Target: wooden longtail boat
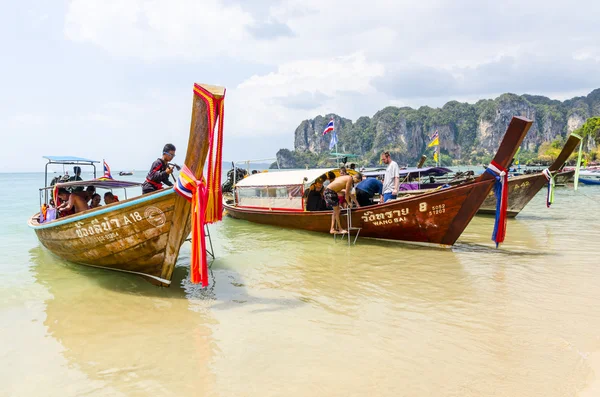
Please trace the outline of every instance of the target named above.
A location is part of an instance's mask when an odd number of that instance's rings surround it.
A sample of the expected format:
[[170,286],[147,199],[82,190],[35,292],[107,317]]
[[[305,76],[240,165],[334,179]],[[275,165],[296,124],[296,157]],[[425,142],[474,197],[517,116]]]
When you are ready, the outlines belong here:
[[[547,185],[548,180],[544,174],[540,172],[535,174],[522,175],[509,178],[508,187],[509,193],[507,217],[516,217],[520,212],[543,187]],[[559,155],[548,169],[556,177],[562,176],[558,171],[564,164],[573,151],[579,144],[580,140],[578,137],[571,135],[564,146]],[[478,213],[483,214],[495,214],[496,210],[496,199],[492,191],[480,207]],[[566,171],[564,174],[571,173],[575,171]]]
[[[473,181],[422,195],[397,199],[383,204],[358,208],[351,211],[351,226],[361,228],[360,236],[442,246],[450,246],[454,244],[484,201],[495,182],[495,177],[485,172]],[[290,171],[289,175],[298,179],[285,179],[286,172],[280,172],[252,175],[239,182],[235,190],[235,204],[225,203],[225,209],[230,217],[268,225],[301,229],[329,234],[331,223],[331,211],[309,212],[303,210],[301,192],[317,178],[323,170],[313,171],[305,170],[306,177],[302,176],[302,171]],[[513,117],[496,155],[494,161],[501,167],[506,168],[533,122],[522,117]],[[342,224],[346,226],[347,219],[342,210]]]
[[[35,232],[42,245],[60,258],[76,263],[137,274],[144,277],[154,284],[165,286],[170,286],[174,266],[181,247],[190,233],[191,227],[189,202],[169,188],[82,212],[44,223],[39,223],[39,213],[29,219],[28,224]],[[196,175],[202,175],[204,164],[207,159],[209,144],[209,112],[215,112],[212,101],[223,99],[226,90],[222,87],[196,84],[194,90],[191,124],[185,164]]]

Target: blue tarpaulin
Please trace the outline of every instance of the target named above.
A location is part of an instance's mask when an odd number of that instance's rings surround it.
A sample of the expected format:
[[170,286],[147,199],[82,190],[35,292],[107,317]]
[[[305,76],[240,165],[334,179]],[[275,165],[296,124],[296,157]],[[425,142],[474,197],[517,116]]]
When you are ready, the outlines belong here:
[[71,156],[44,156],[42,157],[53,162],[61,163],[62,162],[76,162],[95,163],[100,163],[100,161],[87,159],[79,157]]

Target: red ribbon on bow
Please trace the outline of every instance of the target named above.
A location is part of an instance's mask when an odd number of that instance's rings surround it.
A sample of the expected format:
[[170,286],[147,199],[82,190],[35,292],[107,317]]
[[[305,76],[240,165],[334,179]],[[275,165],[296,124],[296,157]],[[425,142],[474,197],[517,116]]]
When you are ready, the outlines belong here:
[[208,193],[204,180],[197,180],[192,172],[188,167],[184,165],[181,170],[174,190],[184,198],[191,203],[191,232],[192,236],[191,241],[192,246],[191,251],[190,276],[192,283],[201,283],[203,287],[208,286],[208,267],[206,253],[205,231],[204,227],[206,222],[205,217],[205,210]]

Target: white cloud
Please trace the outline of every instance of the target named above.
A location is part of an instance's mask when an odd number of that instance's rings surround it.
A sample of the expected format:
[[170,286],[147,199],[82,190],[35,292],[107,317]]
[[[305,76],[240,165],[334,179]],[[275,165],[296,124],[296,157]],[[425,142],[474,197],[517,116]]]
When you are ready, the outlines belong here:
[[[187,139],[192,80],[227,86],[225,154],[271,157],[281,144],[292,146],[294,129],[302,120],[334,112],[352,120],[391,104],[439,106],[451,99],[481,99],[507,91],[546,95],[563,99],[575,92],[584,94],[600,86],[598,41],[600,26],[596,23],[600,2],[575,0],[548,6],[546,0],[510,1],[498,3],[470,0],[394,1],[290,0],[245,2],[234,0],[72,0],[66,4],[65,16],[61,8],[32,6],[25,1],[12,6],[24,8],[33,17],[49,15],[36,30],[26,24],[4,24],[3,46],[8,46],[5,79],[5,99],[0,110],[0,125],[23,141],[19,147],[33,156],[30,142],[45,142],[36,151],[110,158],[114,169],[144,166],[167,140],[181,146]],[[33,74],[39,80],[34,89],[43,88],[36,97],[40,106],[32,109],[29,94]],[[93,91],[84,87],[90,80],[95,82]],[[44,58],[43,68],[35,65]]]
[[176,57],[182,59],[211,59],[228,54],[231,50],[236,48],[249,34],[245,29],[253,23],[252,17],[238,6],[224,6],[219,0],[207,0],[203,1],[187,0],[170,1],[166,0],[127,0],[73,0],[69,5],[65,21],[65,34],[69,39],[80,42],[90,42],[120,56],[137,57],[150,60]]
[[[232,121],[228,121],[228,134],[244,135],[250,132],[261,135],[271,135],[282,131],[291,134],[301,120],[314,117],[314,115],[334,112],[341,114],[350,109],[339,101],[340,96],[347,96],[349,92],[362,96],[366,101],[373,100],[378,93],[371,84],[371,79],[383,75],[384,67],[378,63],[368,61],[363,54],[357,53],[349,56],[326,59],[319,59],[291,62],[280,65],[277,71],[261,76],[252,76],[228,93],[227,116]],[[299,106],[281,98],[302,98],[307,95],[315,100],[315,106]]]

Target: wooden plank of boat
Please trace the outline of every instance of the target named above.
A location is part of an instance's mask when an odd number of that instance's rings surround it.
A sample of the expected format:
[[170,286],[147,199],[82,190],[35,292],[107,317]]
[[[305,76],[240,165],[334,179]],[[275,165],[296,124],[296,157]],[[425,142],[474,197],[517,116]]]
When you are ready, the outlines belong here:
[[[361,236],[375,238],[395,240],[414,243],[447,246],[453,245],[470,221],[496,181],[490,174],[484,173],[473,181],[444,189],[411,197],[400,198],[383,204],[358,208],[351,211],[352,225],[361,228]],[[329,233],[331,221],[331,211],[312,212],[247,208],[226,204],[227,214],[231,217],[258,223],[325,233]],[[502,167],[506,168],[533,122],[522,117],[514,117],[510,124],[494,159]],[[347,221],[342,213],[342,224]]]
[[[34,215],[28,223],[35,231],[40,242],[54,254],[66,260],[86,265],[139,274],[153,283],[164,286],[170,285],[174,266],[181,246],[189,234],[191,229],[190,214],[190,204],[170,188],[86,211],[45,223],[39,224],[39,214]],[[185,163],[196,175],[201,175],[207,157],[209,144],[208,105],[195,93],[193,97],[192,117]],[[200,84],[199,89],[215,98],[222,98],[226,91],[222,87]]]
[[[515,217],[547,183],[546,177],[541,173],[522,175],[510,178],[508,183],[509,195],[507,217]],[[573,151],[579,144],[580,139],[578,137],[571,135],[563,147],[560,153],[549,169],[551,172],[556,173],[564,164]],[[496,199],[493,192],[490,193],[479,209],[478,214],[495,214],[496,210]]]

